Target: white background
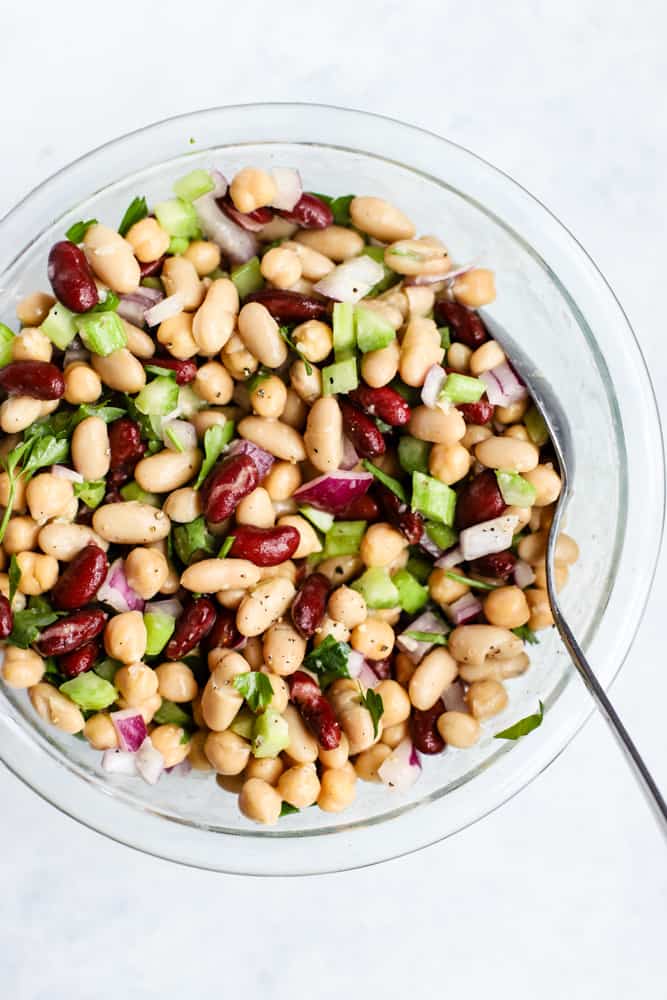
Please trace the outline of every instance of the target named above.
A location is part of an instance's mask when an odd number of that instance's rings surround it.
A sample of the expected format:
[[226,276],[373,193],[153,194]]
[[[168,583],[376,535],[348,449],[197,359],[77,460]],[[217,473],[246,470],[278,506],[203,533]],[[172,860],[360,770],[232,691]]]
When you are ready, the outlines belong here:
[[[454,839],[409,858],[358,873],[290,881],[241,879],[182,869],[111,843],[60,815],[0,769],[0,962],[3,996],[18,1000],[140,999],[215,991],[219,997],[322,998],[437,994],[579,1000],[666,996],[664,952],[667,888],[664,844],[602,722],[596,717],[542,777],[494,815]],[[665,127],[664,5],[661,0],[525,2],[342,0],[329,5],[288,2],[196,3],[116,0],[113,5],[62,2],[7,4],[2,16],[0,215],[45,176],[99,143],[162,117],[216,104],[297,99],[361,107],[422,125],[469,147],[512,175],[545,202],[583,242],[618,292],[645,350],[660,399],[667,390],[664,311],[667,137]],[[663,642],[667,574],[661,569],[639,639],[613,691],[618,706],[664,788],[667,780],[664,704],[667,697],[667,671]]]

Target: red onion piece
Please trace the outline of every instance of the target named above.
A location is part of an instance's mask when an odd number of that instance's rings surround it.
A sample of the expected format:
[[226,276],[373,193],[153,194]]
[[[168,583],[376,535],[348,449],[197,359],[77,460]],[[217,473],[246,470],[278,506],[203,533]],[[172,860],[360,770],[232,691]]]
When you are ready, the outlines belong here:
[[202,228],[206,236],[218,244],[225,255],[232,263],[237,264],[244,263],[256,255],[258,247],[257,241],[254,235],[246,231],[226,216],[217,203],[215,194],[210,192],[197,199],[194,203]]
[[149,327],[154,327],[183,311],[184,301],[181,293],[175,293],[159,302],[146,310],[144,316],[144,320]]
[[142,713],[136,708],[129,708],[123,710],[110,713],[110,717],[118,737],[121,750],[135,752],[140,748],[147,736],[146,726]]
[[366,296],[373,286],[379,282],[384,276],[384,270],[381,264],[367,256],[358,256],[342,263],[314,285],[314,291],[336,301],[356,303]]
[[408,791],[419,777],[422,769],[419,757],[410,739],[405,739],[394,748],[391,753],[384,761],[378,770],[378,776],[385,785],[400,792]]
[[147,311],[164,299],[164,295],[160,290],[147,287],[142,287],[136,292],[120,296],[117,313],[128,322],[141,328],[144,324]]
[[365,659],[362,654],[355,650],[351,650],[349,654],[347,666],[350,677],[357,678],[359,675],[365,663]]
[[277,194],[270,206],[276,209],[290,212],[299,201],[303,192],[302,181],[299,173],[295,168],[277,167],[272,170],[271,174],[276,185]]
[[135,756],[136,770],[145,782],[152,785],[157,783],[164,769],[164,757],[153,745],[149,736],[142,743]]
[[135,776],[137,772],[136,765],[136,753],[115,749],[109,749],[104,752],[102,756],[102,769],[108,773],[113,774],[119,774],[129,776]]
[[367,662],[364,660],[357,678],[364,689],[373,689],[380,684],[380,678],[375,673]]
[[460,533],[459,542],[465,562],[487,555],[503,551],[511,547],[513,536],[520,519],[515,515],[505,514],[465,529]]
[[301,486],[293,495],[293,499],[300,504],[306,503],[324,511],[335,514],[341,512],[355,500],[367,492],[373,480],[372,475],[364,472],[340,471],[322,475]]
[[228,188],[228,183],[222,172],[215,168],[210,171],[210,174],[214,182],[215,187],[211,193],[214,198],[220,198],[225,196]]
[[421,393],[421,399],[424,405],[430,408],[435,408],[441,391],[447,377],[445,370],[439,365],[432,365],[428,370],[423,385]]
[[258,233],[272,220],[273,215],[269,209],[261,208],[249,213],[243,213],[236,209],[230,197],[226,197],[222,199],[218,199],[218,204],[227,217],[247,232]]
[[459,678],[447,687],[441,696],[446,711],[455,711],[468,713],[468,707],[464,697],[465,693],[465,688],[463,683]]
[[494,368],[479,375],[479,379],[487,386],[487,396],[490,403],[499,406],[508,406],[526,398],[528,393],[526,388],[508,363],[504,362]]
[[412,621],[404,631],[396,637],[396,643],[402,651],[406,653],[413,663],[418,664],[435,644],[431,642],[419,641],[405,634],[409,632],[421,632],[441,634],[448,629],[443,629],[443,621],[430,611],[426,611]]
[[145,602],[130,586],[125,575],[123,559],[118,557],[110,566],[106,577],[96,596],[96,600],[109,605],[116,611],[121,613],[136,610],[143,611]]
[[[185,420],[173,419],[162,423],[161,432],[162,439],[167,449],[177,452],[184,449],[193,449],[197,447],[197,434],[194,425]],[[179,443],[181,447],[180,450],[174,442],[174,437]]]
[[183,611],[183,605],[179,600],[174,598],[169,600],[153,601],[146,603],[144,609],[144,614],[152,614],[169,616],[177,619]]
[[513,572],[515,584],[520,588],[524,589],[532,584],[535,580],[535,574],[533,568],[526,562],[522,560],[517,560]]
[[476,617],[482,612],[483,608],[481,602],[471,593],[466,593],[450,605],[447,610],[448,616],[455,626],[459,626]]
[[245,454],[249,456],[256,466],[261,481],[267,475],[275,461],[274,457],[260,447],[249,441],[239,439],[233,442],[228,448],[226,452],[226,456],[241,454]]
[[463,553],[458,545],[454,548],[450,549],[435,561],[435,568],[451,569],[459,565],[464,561]]
[[62,465],[53,465],[50,470],[52,474],[58,478],[62,478],[71,482],[81,483],[84,482],[83,476],[74,470]]
[[477,265],[473,262],[447,272],[436,275],[426,275],[406,276],[403,280],[403,284],[408,286],[412,285],[419,286],[424,286],[439,283],[445,281],[450,281],[472,269]]
[[353,469],[359,462],[359,457],[351,441],[345,436],[343,436],[343,457],[341,463],[340,468],[346,471]]

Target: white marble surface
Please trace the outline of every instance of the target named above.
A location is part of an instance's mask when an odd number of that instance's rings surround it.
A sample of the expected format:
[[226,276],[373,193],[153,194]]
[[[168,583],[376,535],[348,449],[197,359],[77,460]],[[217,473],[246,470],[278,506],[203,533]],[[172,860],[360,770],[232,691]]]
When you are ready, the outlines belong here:
[[[466,995],[581,1000],[665,996],[664,939],[667,899],[664,845],[601,721],[595,718],[543,776],[496,814],[455,839],[412,857],[371,870],[312,880],[266,881],[214,876],[169,865],[113,844],[66,819],[0,769],[0,960],[2,995],[17,1000],[148,998],[215,989],[219,996],[253,998],[397,996],[465,988]],[[149,121],[198,107],[262,99],[305,99],[367,108],[420,124],[468,146],[504,169],[540,197],[577,234],[610,279],[637,330],[662,399],[666,392],[664,326],[656,309],[664,286],[665,170],[667,151],[663,97],[667,79],[662,43],[667,22],[661,0],[616,5],[593,0],[499,4],[488,2],[342,0],[328,7],[293,2],[191,5],[164,0],[157,6],[119,0],[110,8],[63,0],[57,4],[14,4],[3,12],[1,213],[43,177],[93,146]],[[667,682],[662,641],[667,574],[661,569],[640,637],[612,693],[663,787],[667,782],[664,710]]]

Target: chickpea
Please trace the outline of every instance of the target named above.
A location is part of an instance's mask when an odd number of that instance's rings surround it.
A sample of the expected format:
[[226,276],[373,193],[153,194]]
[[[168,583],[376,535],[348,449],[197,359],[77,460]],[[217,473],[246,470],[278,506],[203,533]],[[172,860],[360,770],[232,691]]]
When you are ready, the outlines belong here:
[[140,662],[135,662],[118,668],[114,677],[114,684],[128,707],[137,707],[148,701],[158,693],[159,680],[156,671]]
[[36,328],[25,327],[14,339],[12,343],[12,361],[37,361],[50,362],[52,355],[52,344],[48,337]]
[[[556,561],[554,564],[554,575],[556,586],[558,592],[566,585],[569,575],[569,569],[566,563]],[[547,591],[547,582],[545,561],[543,560],[534,567],[535,577],[534,583],[537,589]]]
[[295,430],[302,431],[305,426],[308,409],[306,405],[291,385],[287,391],[287,397],[285,407],[281,416],[282,422]]
[[253,212],[257,209],[271,204],[277,196],[277,190],[275,182],[269,173],[259,168],[251,167],[245,167],[235,175],[230,185],[229,192],[234,205],[238,211],[245,214]]
[[322,379],[320,370],[316,366],[309,364],[308,367],[304,361],[298,360],[293,363],[290,369],[290,383],[293,390],[304,403],[311,405],[322,395]]
[[354,765],[355,771],[358,777],[362,780],[372,782],[379,782],[380,778],[378,773],[379,769],[384,762],[391,754],[391,750],[389,746],[381,742],[370,747],[360,753],[356,758]]
[[170,493],[163,505],[163,509],[172,521],[179,523],[189,523],[201,515],[203,511],[201,496],[199,492],[190,487],[181,487]]
[[266,825],[275,825],[278,821],[282,807],[282,801],[279,792],[268,783],[259,778],[254,777],[244,781],[239,797],[239,807],[244,816],[256,822]]
[[495,300],[496,296],[494,273],[486,269],[472,269],[457,277],[454,281],[453,288],[454,296],[459,303],[470,308],[477,308],[489,304]]
[[318,756],[323,768],[334,769],[347,766],[349,755],[349,742],[345,733],[341,732],[339,745],[335,749],[329,750],[319,747]]
[[492,430],[487,426],[475,425],[471,424],[467,426],[466,432],[460,443],[464,447],[469,451],[474,451],[475,446],[482,441],[492,436]]
[[307,361],[315,363],[324,360],[331,352],[333,348],[333,336],[331,327],[322,321],[316,320],[309,320],[295,327],[292,333],[292,338],[299,348],[301,354]]
[[507,360],[504,352],[498,343],[493,340],[488,340],[473,352],[469,360],[469,365],[470,371],[473,376],[477,376],[502,364]]
[[360,556],[365,565],[369,567],[381,567],[390,565],[407,547],[408,543],[403,534],[393,528],[388,524],[380,522],[371,525],[365,533],[360,546]]
[[204,751],[213,768],[219,773],[227,775],[233,775],[240,774],[245,768],[248,763],[250,755],[250,744],[240,736],[230,730],[215,732],[210,732],[205,740]]
[[472,460],[472,457],[466,448],[460,443],[456,443],[449,445],[435,444],[431,450],[429,457],[429,474],[448,485],[452,485],[460,481],[468,474]]
[[293,251],[299,258],[301,265],[303,278],[313,282],[317,282],[331,272],[335,266],[332,260],[310,247],[292,240],[288,240],[281,245],[286,249]]
[[267,666],[276,674],[283,676],[287,676],[295,672],[300,666],[304,659],[306,648],[306,642],[288,622],[279,622],[269,628],[263,637],[263,656]]
[[97,400],[101,393],[102,387],[100,376],[89,366],[82,362],[76,362],[67,366],[64,371],[65,389],[64,397],[67,402],[74,405],[85,403],[91,403]]
[[438,717],[436,725],[441,736],[447,745],[459,748],[468,748],[478,742],[481,732],[479,723],[475,717],[462,712],[454,711],[447,711]]
[[50,684],[40,682],[29,688],[29,696],[33,707],[40,717],[62,731],[71,734],[80,732],[84,726],[84,717],[76,704]]
[[560,476],[556,473],[551,464],[546,464],[542,465],[538,465],[532,470],[525,473],[525,478],[536,488],[536,496],[534,501],[534,505],[541,508],[549,505],[555,502],[558,498],[561,492],[562,484]]
[[156,549],[137,547],[132,550],[126,558],[124,568],[129,585],[145,600],[149,600],[159,592],[168,575],[169,569],[167,561],[164,555]]
[[32,688],[41,681],[45,671],[45,663],[41,656],[31,649],[24,649],[11,645],[7,645],[4,652],[4,660],[2,664],[2,677],[6,685],[13,688]]
[[318,564],[318,571],[327,577],[333,585],[346,582],[358,576],[363,571],[363,565],[360,558],[355,555],[348,555],[334,557],[324,560]]
[[299,515],[288,515],[278,518],[278,526],[287,526],[295,528],[299,534],[300,540],[299,544],[296,550],[293,554],[293,558],[298,559],[303,558],[322,551],[322,546],[314,528],[306,519]]
[[351,774],[347,768],[337,768],[323,770],[320,780],[321,787],[317,802],[321,810],[334,813],[342,811],[351,805],[356,795],[356,774],[353,769]]
[[[157,338],[158,342],[163,345],[172,356],[180,360],[186,360],[195,356],[199,350],[199,346],[193,336],[193,313],[181,312],[163,321],[158,327]],[[225,346],[229,346],[229,341]]]
[[[17,513],[21,513],[25,511],[27,505],[25,480],[20,476],[15,482],[15,490],[12,510]],[[6,472],[0,472],[0,506],[6,507],[9,503],[10,489],[9,482],[9,478]]]
[[529,441],[530,439],[528,432],[524,425],[520,424],[515,424],[506,428],[503,432],[503,437],[511,437],[518,440]]
[[529,588],[523,592],[530,611],[530,616],[528,622],[529,627],[534,630],[538,630],[551,627],[554,623],[547,591],[537,589]]
[[396,680],[387,679],[380,682],[375,689],[376,694],[381,696],[384,708],[382,717],[383,727],[392,727],[405,721],[409,718],[411,710],[411,702],[403,687]]
[[344,624],[329,617],[325,616],[316,631],[313,641],[315,648],[319,647],[329,636],[337,642],[347,642],[350,637],[350,631]]
[[190,742],[190,752],[188,756],[189,763],[194,770],[201,772],[211,772],[213,769],[205,754],[204,749],[205,741],[208,735],[208,731],[204,729],[200,729],[192,735]]
[[390,624],[370,618],[353,629],[350,640],[352,647],[366,657],[375,660],[385,658],[392,650],[394,643],[394,632]]
[[194,391],[203,399],[212,404],[223,406],[229,403],[232,398],[234,387],[234,381],[224,366],[218,362],[209,361],[198,369],[193,385]]
[[317,760],[319,748],[318,742],[306,726],[294,705],[289,704],[284,713],[284,717],[288,724],[289,740],[286,752],[291,760],[296,763],[311,763]]
[[241,501],[236,510],[235,517],[238,524],[246,524],[264,528],[272,527],[275,522],[275,514],[269,493],[264,487],[258,487]]
[[468,586],[448,577],[447,570],[438,568],[433,570],[428,579],[429,594],[442,608],[453,603],[470,591]]
[[245,346],[239,335],[234,334],[225,345],[221,354],[221,359],[226,369],[233,378],[240,381],[248,379],[259,367],[259,361]]
[[530,610],[526,599],[522,590],[516,586],[504,586],[490,592],[484,600],[484,612],[489,624],[505,628],[513,629],[526,624],[530,617]]
[[161,697],[176,703],[190,702],[198,694],[198,686],[192,670],[185,664],[179,661],[168,661],[161,664],[156,668],[155,673],[158,679],[158,691]]
[[288,248],[278,246],[267,251],[262,258],[261,265],[261,272],[265,279],[274,286],[281,289],[287,289],[294,285],[301,277],[302,273],[301,261],[296,253]]
[[329,599],[327,609],[330,617],[340,622],[350,630],[361,624],[367,619],[368,611],[365,599],[360,593],[345,586],[335,589]]
[[505,424],[514,424],[523,418],[528,408],[529,402],[528,397],[506,406],[496,406],[494,413],[494,418],[498,423]]
[[305,763],[292,766],[282,773],[277,784],[277,789],[281,799],[298,809],[305,808],[312,805],[317,801],[320,791],[320,783],[314,763]]
[[174,724],[165,724],[157,727],[152,731],[150,736],[153,746],[163,755],[165,768],[173,767],[180,763],[188,756],[191,747],[189,735],[183,728]]
[[493,679],[487,679],[474,682],[470,685],[465,697],[472,714],[477,720],[483,720],[499,713],[507,706],[508,697],[505,689],[500,681]]
[[470,370],[470,363],[473,351],[466,345],[459,342],[454,342],[449,348],[447,352],[447,366],[456,372],[462,374],[467,374]]
[[[109,656],[124,663],[134,665],[128,669],[138,673],[135,669],[145,653],[146,649],[147,635],[142,615],[139,611],[123,612],[113,617],[108,621],[105,629],[104,640],[105,650]],[[146,697],[155,692],[150,690]],[[127,694],[122,692],[127,699]],[[157,680],[155,684],[157,690]]]
[[254,411],[260,416],[268,418],[279,418],[284,410],[287,398],[287,389],[283,381],[277,376],[272,375],[260,381],[250,393],[250,401]]
[[381,739],[382,743],[392,749],[396,748],[405,739],[410,737],[410,730],[408,721],[406,720],[393,726],[384,728],[382,734]]
[[73,498],[73,488],[71,482],[49,473],[43,473],[35,476],[27,485],[25,496],[31,516],[36,522],[43,522],[49,519],[63,514],[68,508]]
[[118,747],[118,736],[112,721],[108,713],[104,712],[100,712],[89,717],[86,721],[83,730],[83,734],[93,748],[99,750],[114,749]]
[[4,551],[9,556],[34,549],[37,544],[37,539],[40,532],[40,526],[29,516],[18,516],[10,519],[7,525],[3,542]]
[[142,263],[147,263],[155,261],[168,251],[170,240],[170,236],[160,225],[156,218],[146,217],[133,225],[126,234],[126,240],[133,248],[135,257]]
[[57,560],[51,556],[25,551],[18,554],[16,558],[20,573],[18,589],[23,594],[34,596],[44,593],[52,588],[58,579],[59,569]]
[[38,327],[45,320],[52,306],[57,302],[53,296],[43,292],[34,292],[22,299],[18,304],[16,310],[16,315],[22,326],[29,327]]
[[361,359],[361,373],[364,380],[370,387],[377,388],[388,385],[396,375],[398,370],[401,353],[400,346],[396,339],[386,347],[363,355]]
[[201,277],[208,275],[219,267],[221,262],[221,251],[217,244],[211,241],[196,240],[190,243],[183,256],[193,264],[198,275]]

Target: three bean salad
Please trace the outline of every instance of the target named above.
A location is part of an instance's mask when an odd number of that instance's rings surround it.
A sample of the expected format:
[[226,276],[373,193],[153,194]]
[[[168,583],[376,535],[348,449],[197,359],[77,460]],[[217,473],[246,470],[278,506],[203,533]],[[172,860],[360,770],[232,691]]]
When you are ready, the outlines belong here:
[[[492,717],[506,709],[511,679],[527,671],[536,631],[552,625],[545,579],[545,545],[561,481],[544,422],[477,310],[496,298],[492,271],[452,260],[439,238],[420,235],[400,209],[374,196],[330,196],[305,192],[296,169],[245,167],[228,183],[218,170],[194,170],[174,183],[174,195],[149,207],[144,196],[132,200],[117,230],[95,219],[77,221],[50,250],[47,273],[53,294],[37,290],[17,304],[18,333],[0,323],[0,464],[0,629],[3,684],[25,689],[39,717],[100,751],[104,771],[147,781],[193,780],[192,771],[214,775],[222,789],[235,792],[243,815],[265,825],[311,805],[333,814],[353,804],[359,780],[384,782],[391,795],[407,791],[420,776],[423,758],[495,738],[516,739],[540,723],[543,709],[497,733]],[[559,536],[555,574],[561,587],[579,553],[574,539]]]

